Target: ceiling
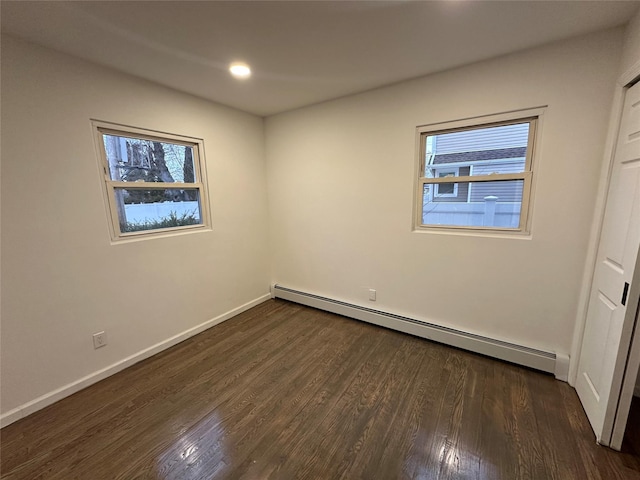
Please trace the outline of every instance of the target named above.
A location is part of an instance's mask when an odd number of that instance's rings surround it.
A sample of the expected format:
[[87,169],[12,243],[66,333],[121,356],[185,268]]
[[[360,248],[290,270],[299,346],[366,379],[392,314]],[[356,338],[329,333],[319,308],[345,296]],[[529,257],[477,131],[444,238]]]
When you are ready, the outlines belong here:
[[[639,1],[495,1],[467,0],[370,2],[366,1],[152,1],[50,1],[40,2],[3,0],[0,4],[2,31],[63,52],[245,111],[264,116],[359,92],[554,41],[626,23],[640,6]],[[254,75],[244,82],[233,79],[226,70],[231,61],[246,61],[252,68]]]

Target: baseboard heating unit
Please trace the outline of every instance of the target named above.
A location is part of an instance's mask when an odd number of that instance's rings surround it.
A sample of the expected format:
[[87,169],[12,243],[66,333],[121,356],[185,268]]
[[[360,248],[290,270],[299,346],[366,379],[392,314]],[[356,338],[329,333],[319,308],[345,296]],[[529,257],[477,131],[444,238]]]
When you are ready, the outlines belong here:
[[569,363],[569,359],[567,355],[539,350],[458,330],[395,314],[364,307],[357,305],[288,288],[277,284],[272,287],[272,297],[286,300],[373,324],[413,335],[437,342],[554,374],[558,380],[567,381]]

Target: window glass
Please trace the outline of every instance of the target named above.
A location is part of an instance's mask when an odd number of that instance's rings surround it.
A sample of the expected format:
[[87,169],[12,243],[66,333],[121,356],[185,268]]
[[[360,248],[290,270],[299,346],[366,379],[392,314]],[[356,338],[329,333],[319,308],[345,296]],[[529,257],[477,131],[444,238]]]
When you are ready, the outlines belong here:
[[452,165],[471,167],[468,175],[476,176],[505,173],[515,173],[524,172],[526,168],[525,162],[529,132],[529,122],[501,126],[458,131],[451,133],[428,135],[425,140],[426,144],[425,153],[425,177],[430,178],[439,176],[438,172]]
[[103,139],[111,180],[127,182],[156,182],[171,183],[176,182],[193,183],[195,179],[195,172],[193,162],[193,148],[189,146],[159,141],[128,137],[109,134],[104,134]]
[[202,219],[200,214],[199,193],[197,189],[131,189],[115,188],[116,203],[122,203],[123,207],[119,214],[120,229],[124,233],[129,232],[195,225],[202,224]]
[[[465,197],[474,199],[471,201],[453,201],[430,195],[430,189],[432,185],[425,184],[423,190],[422,217],[422,223],[426,225],[487,227],[491,227],[515,229],[519,227],[524,182],[520,179],[511,181],[489,182],[471,182],[449,183],[436,185],[441,191],[445,185],[452,190],[468,192]],[[499,202],[500,197],[504,200]]]

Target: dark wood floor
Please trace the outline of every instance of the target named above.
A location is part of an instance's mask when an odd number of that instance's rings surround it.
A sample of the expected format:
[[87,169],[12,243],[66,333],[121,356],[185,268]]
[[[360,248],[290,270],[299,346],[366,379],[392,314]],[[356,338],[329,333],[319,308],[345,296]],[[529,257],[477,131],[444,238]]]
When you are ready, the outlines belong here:
[[[639,441],[628,441],[622,454],[597,445],[574,390],[551,376],[287,302],[272,300],[1,430],[1,471],[3,479],[214,479],[532,479],[640,479]],[[631,430],[640,439],[640,415],[631,414]]]

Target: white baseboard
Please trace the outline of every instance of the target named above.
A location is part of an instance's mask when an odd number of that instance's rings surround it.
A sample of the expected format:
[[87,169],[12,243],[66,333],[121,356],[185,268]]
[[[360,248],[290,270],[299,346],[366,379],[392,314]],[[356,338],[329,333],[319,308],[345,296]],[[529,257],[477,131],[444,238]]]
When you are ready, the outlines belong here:
[[275,297],[327,311],[424,338],[441,343],[554,374],[558,380],[567,381],[569,362],[569,355],[562,353],[557,353],[543,351],[450,328],[390,313],[372,309],[312,294],[291,289],[276,284],[271,288]]
[[556,359],[555,368],[554,372],[555,378],[564,382],[568,382],[570,363],[570,356],[563,353],[557,352],[555,353]]
[[121,360],[107,367],[92,373],[84,377],[26,403],[5,413],[0,416],[0,428],[4,427],[52,404],[124,369],[132,365],[150,357],[210,328],[223,322],[271,298],[271,293],[261,296],[236,308],[156,344]]

